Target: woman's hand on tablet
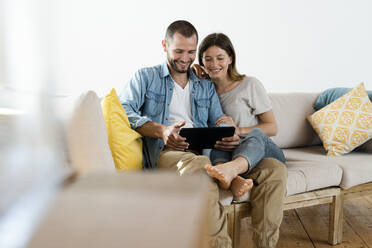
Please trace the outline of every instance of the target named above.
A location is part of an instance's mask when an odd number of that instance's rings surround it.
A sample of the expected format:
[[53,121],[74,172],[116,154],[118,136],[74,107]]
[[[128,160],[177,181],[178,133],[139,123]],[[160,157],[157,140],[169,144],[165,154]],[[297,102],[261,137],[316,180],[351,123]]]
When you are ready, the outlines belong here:
[[216,125],[219,126],[221,124],[227,124],[232,126],[235,127],[235,134],[238,135],[239,135],[239,129],[231,117],[226,115],[221,116],[216,122]]
[[223,151],[233,151],[240,143],[240,139],[236,132],[234,135],[235,136],[223,138],[221,141],[217,141],[215,145],[215,148]]

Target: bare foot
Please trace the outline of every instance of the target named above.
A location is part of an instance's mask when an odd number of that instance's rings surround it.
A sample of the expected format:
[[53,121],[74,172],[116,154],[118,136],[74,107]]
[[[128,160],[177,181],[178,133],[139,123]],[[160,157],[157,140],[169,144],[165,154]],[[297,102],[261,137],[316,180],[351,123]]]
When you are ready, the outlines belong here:
[[234,168],[231,162],[227,162],[227,163],[220,164],[215,166],[213,166],[209,164],[205,166],[205,168],[208,174],[219,181],[219,184],[222,189],[229,189],[230,187],[231,182],[238,174]]
[[234,179],[232,180],[230,189],[235,197],[240,197],[252,189],[253,185],[253,180],[251,179],[245,179],[240,176],[238,176]]
[[249,167],[248,162],[245,158],[241,157],[238,157],[233,160],[229,162],[225,163],[219,164],[215,166],[208,164],[204,167],[209,175],[219,181],[219,186],[223,189],[229,189],[231,184],[231,181],[240,174],[247,171]]

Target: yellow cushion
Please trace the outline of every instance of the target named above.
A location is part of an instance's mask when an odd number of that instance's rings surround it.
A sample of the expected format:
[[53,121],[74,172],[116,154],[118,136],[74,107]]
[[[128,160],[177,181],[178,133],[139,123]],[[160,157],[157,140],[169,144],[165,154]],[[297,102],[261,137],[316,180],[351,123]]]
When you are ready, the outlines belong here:
[[110,93],[106,95],[101,104],[108,134],[108,141],[115,165],[116,169],[121,170],[133,170],[142,168],[142,144],[141,135],[132,129],[126,114],[119,100],[115,89],[112,89]]
[[362,83],[338,99],[311,115],[307,117],[308,120],[323,142],[324,148],[328,151],[328,155],[333,156],[345,154],[372,138],[372,104],[368,96],[364,87],[364,83]]

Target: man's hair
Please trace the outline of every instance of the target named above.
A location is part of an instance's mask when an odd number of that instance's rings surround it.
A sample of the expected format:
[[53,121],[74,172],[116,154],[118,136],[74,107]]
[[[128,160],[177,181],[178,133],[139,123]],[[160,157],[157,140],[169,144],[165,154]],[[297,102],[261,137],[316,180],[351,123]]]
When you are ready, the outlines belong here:
[[193,36],[195,34],[198,41],[198,35],[197,31],[193,25],[187,21],[183,20],[179,20],[174,22],[169,25],[166,31],[165,40],[167,41],[171,40],[176,32],[187,38],[189,38]]

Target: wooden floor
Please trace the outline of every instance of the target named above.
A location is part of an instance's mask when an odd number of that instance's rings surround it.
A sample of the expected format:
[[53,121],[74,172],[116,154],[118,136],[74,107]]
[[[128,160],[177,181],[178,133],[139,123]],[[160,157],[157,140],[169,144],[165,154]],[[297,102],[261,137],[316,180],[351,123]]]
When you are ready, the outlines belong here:
[[[343,243],[340,245],[332,246],[327,243],[328,235],[328,205],[319,205],[317,206],[285,211],[282,224],[280,230],[280,237],[277,248],[294,248],[298,247],[305,248],[321,248],[326,247],[341,248],[372,248],[372,195],[359,198],[345,201],[343,231]],[[247,247],[253,247],[251,240],[252,233],[250,226],[250,218],[242,219],[240,248]]]

